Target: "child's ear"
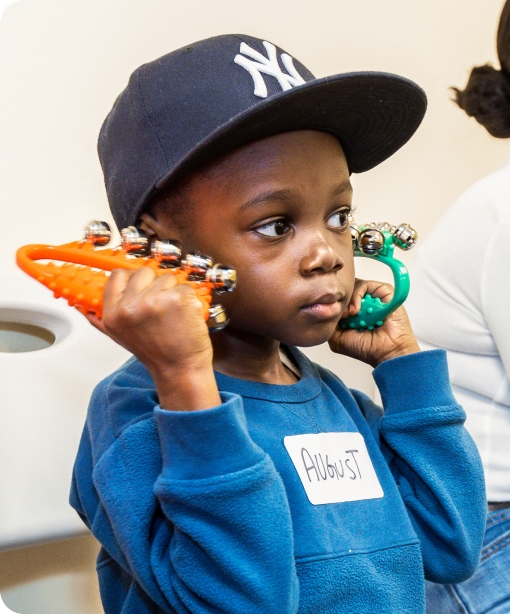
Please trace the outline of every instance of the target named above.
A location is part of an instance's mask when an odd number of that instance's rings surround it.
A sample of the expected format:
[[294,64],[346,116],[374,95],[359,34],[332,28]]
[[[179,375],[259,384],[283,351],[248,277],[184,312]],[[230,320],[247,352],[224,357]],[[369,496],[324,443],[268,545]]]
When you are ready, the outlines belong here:
[[169,240],[177,240],[182,242],[181,233],[176,226],[171,229],[167,224],[163,225],[160,221],[147,212],[143,212],[140,216],[138,226],[142,230],[149,236],[149,239],[158,239],[162,241]]

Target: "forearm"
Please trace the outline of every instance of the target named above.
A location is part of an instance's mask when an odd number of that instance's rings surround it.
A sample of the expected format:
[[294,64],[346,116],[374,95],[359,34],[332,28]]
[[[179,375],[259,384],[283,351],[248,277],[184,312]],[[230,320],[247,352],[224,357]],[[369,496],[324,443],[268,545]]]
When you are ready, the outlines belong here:
[[485,496],[482,467],[476,447],[464,427],[465,413],[457,404],[450,390],[444,352],[436,351],[402,359],[374,373],[380,389],[386,412],[380,423],[382,447],[421,544],[427,578],[436,581],[450,583],[463,580],[472,573],[478,560],[485,523]]
[[94,468],[94,484],[101,502],[90,521],[96,535],[120,565],[129,560],[128,571],[164,611],[177,611],[202,612],[209,608],[227,613],[296,612],[298,605],[298,586],[294,559],[292,524],[284,486],[271,460],[251,439],[246,429],[242,400],[234,395],[225,395],[220,405],[209,410],[189,412],[165,411],[157,407],[152,418],[137,422],[123,432]]
[[212,408],[222,404],[214,375],[212,364],[200,367],[183,367],[155,373],[153,376],[161,408],[166,410],[179,411],[194,411]]
[[[284,486],[271,460],[253,441],[247,431],[242,399],[236,395],[222,394],[222,404],[208,411],[186,412],[166,412],[156,409],[156,418],[163,457],[163,467],[155,488],[163,512],[176,528],[167,551],[173,572],[179,577],[180,590],[186,593],[186,601],[195,602],[198,611],[204,598],[203,587],[211,586],[211,607],[226,612],[293,612],[297,606],[297,579],[295,569],[291,517]],[[167,544],[163,529],[163,536],[155,536]]]

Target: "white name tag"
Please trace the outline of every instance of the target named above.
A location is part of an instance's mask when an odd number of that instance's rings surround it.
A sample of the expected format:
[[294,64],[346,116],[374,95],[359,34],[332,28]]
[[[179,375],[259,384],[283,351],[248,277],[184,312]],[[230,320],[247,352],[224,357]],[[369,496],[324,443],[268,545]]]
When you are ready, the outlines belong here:
[[297,435],[284,437],[284,444],[298,473],[310,502],[314,505],[369,499],[382,498],[384,494],[372,464],[362,434],[354,432],[326,433]]

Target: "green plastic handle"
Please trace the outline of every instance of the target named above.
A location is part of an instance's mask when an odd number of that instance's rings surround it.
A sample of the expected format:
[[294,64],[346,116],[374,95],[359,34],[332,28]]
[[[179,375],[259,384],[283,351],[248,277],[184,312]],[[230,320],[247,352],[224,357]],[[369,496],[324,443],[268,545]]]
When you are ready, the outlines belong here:
[[394,244],[390,233],[382,231],[385,237],[385,244],[383,250],[379,253],[373,255],[369,255],[355,249],[354,255],[358,257],[367,257],[378,261],[390,267],[392,271],[394,280],[394,295],[389,303],[384,303],[379,299],[367,294],[362,298],[362,303],[361,308],[358,314],[340,320],[339,325],[341,329],[374,330],[374,328],[383,324],[384,320],[404,302],[409,294],[410,286],[409,274],[405,265],[393,257]]

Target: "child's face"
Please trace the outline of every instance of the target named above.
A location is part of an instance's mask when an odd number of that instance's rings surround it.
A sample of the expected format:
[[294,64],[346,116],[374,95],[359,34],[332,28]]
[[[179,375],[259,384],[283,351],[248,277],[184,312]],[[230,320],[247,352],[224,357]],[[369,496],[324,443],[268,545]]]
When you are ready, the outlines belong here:
[[189,220],[192,231],[184,241],[186,250],[195,249],[212,256],[214,260],[235,267],[238,274],[238,285],[234,293],[221,296],[220,302],[226,307],[231,326],[250,334],[278,340],[291,345],[310,346],[325,342],[332,334],[351,297],[354,281],[353,253],[348,218],[351,206],[352,192],[346,160],[338,141],[329,134],[313,131],[298,131],[267,138],[239,149],[197,175],[191,183],[189,196],[192,203]]

